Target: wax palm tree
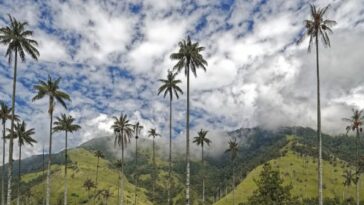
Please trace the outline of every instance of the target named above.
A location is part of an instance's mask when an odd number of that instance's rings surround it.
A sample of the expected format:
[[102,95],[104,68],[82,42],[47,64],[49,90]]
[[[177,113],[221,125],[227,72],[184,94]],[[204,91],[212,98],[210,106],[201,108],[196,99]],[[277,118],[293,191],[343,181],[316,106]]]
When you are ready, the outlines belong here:
[[210,145],[211,141],[211,140],[206,137],[206,136],[208,132],[209,131],[201,129],[198,133],[198,136],[194,137],[194,139],[193,144],[194,142],[197,146],[201,146],[202,154],[201,152],[203,170],[202,175],[203,173],[202,180],[202,204],[204,204],[205,200],[205,178],[204,161],[204,147],[205,143],[208,147]]
[[354,184],[356,180],[355,179],[354,173],[352,173],[352,170],[348,169],[349,170],[345,170],[343,175],[342,176],[344,179],[343,186],[344,184],[343,197],[343,202],[345,202],[345,193],[347,189],[347,187],[351,186],[353,182]]
[[112,191],[111,193],[109,189],[102,189],[100,193],[104,200],[104,204],[106,205],[108,204],[108,200],[112,195]]
[[[2,132],[3,138],[3,142],[2,161],[2,170],[1,189],[1,205],[4,205],[5,203],[5,166],[5,153],[6,147],[5,149],[6,141],[6,122],[7,120],[11,120],[11,117],[12,109],[7,106],[3,101],[0,101],[0,119],[2,124],[3,130],[3,134]],[[17,115],[15,115],[15,121],[18,121],[19,119]]]
[[181,80],[176,79],[176,77],[177,73],[174,73],[170,71],[168,71],[167,79],[161,79],[158,81],[162,82],[161,88],[160,86],[158,90],[158,95],[162,93],[163,91],[165,97],[166,97],[168,93],[169,96],[170,102],[170,106],[169,127],[169,135],[170,133],[169,140],[169,163],[168,182],[167,189],[168,194],[167,205],[171,205],[171,185],[170,187],[171,181],[172,161],[172,109],[172,103],[173,97],[174,95],[177,99],[179,98],[179,94],[183,94],[183,92],[179,86],[177,85],[181,83]]
[[[33,59],[37,60],[39,56],[39,53],[36,47],[38,44],[35,40],[31,39],[33,32],[27,29],[27,22],[20,22],[16,20],[16,19],[9,15],[10,25],[0,28],[0,44],[6,45],[7,47],[5,55],[8,59],[9,64],[11,64],[14,57],[14,70],[13,79],[12,102],[12,112],[11,116],[15,116],[15,107],[16,87],[17,71],[17,67],[18,55],[23,63],[24,63],[26,54],[29,54]],[[10,138],[9,143],[9,155],[8,178],[8,186],[7,201],[7,205],[11,204],[12,181],[13,157],[13,138]],[[16,119],[11,119],[11,130],[14,131],[14,120]]]
[[317,8],[313,5],[311,5],[311,20],[305,20],[306,34],[300,39],[299,43],[303,41],[303,40],[307,35],[309,38],[309,42],[308,51],[310,52],[313,41],[315,39],[316,53],[317,80],[317,126],[318,146],[319,150],[318,151],[318,185],[319,205],[323,205],[323,180],[322,175],[323,171],[322,162],[322,148],[321,127],[321,118],[320,95],[320,86],[319,63],[319,48],[318,44],[320,36],[322,39],[322,43],[329,48],[330,44],[330,40],[327,33],[333,33],[330,27],[336,24],[336,22],[332,20],[324,19],[324,17],[329,7],[329,6],[322,8]]
[[200,52],[204,50],[204,47],[200,47],[199,43],[192,43],[190,37],[188,36],[187,40],[183,40],[179,42],[179,51],[170,55],[171,60],[177,60],[177,62],[173,69],[179,74],[183,69],[187,78],[187,102],[186,125],[186,182],[186,205],[190,205],[190,147],[189,126],[190,118],[189,120],[190,108],[190,101],[189,97],[190,89],[190,70],[196,77],[197,75],[196,71],[199,67],[206,71],[207,62],[201,54]]
[[[122,169],[122,164],[123,164],[121,160],[117,160],[114,165],[115,165],[116,169],[119,170],[119,181],[121,180],[121,176],[120,172],[121,174],[120,170]],[[117,201],[120,202],[120,193],[119,195],[120,191],[120,184],[122,183],[118,183],[117,196]]]
[[152,190],[152,203],[154,202],[155,190],[156,173],[156,169],[155,156],[155,138],[158,136],[160,136],[159,132],[158,134],[155,128],[151,128],[148,132],[148,136],[151,137],[152,137],[153,141],[152,151],[153,153],[152,152],[153,164],[153,172],[152,176],[153,174],[152,181],[153,179]]
[[94,155],[96,155],[94,156],[98,158],[97,159],[96,174],[95,184],[96,186],[94,187],[97,187],[98,183],[98,176],[99,162],[100,158],[103,159],[105,157],[103,153],[101,151],[97,150]]
[[83,186],[86,190],[88,194],[88,198],[90,198],[90,190],[94,188],[95,188],[95,184],[92,180],[88,178],[88,179],[85,180],[83,184]]
[[238,143],[236,142],[236,138],[233,139],[235,140],[230,140],[228,143],[229,148],[224,152],[229,153],[230,153],[230,155],[232,163],[232,169],[233,189],[233,205],[235,205],[235,171],[234,173],[235,160],[238,155],[239,147],[238,148]]
[[140,133],[140,132],[143,128],[143,126],[138,122],[137,121],[135,125],[133,125],[135,136],[136,141],[135,144],[135,176],[134,174],[135,180],[135,187],[134,200],[134,204],[137,205],[137,197],[138,179],[138,141]]
[[124,203],[124,176],[123,178],[124,170],[123,172],[124,166],[124,152],[127,145],[130,141],[131,136],[132,138],[133,131],[132,124],[130,124],[128,118],[127,120],[127,115],[125,115],[121,114],[120,117],[113,117],[114,121],[113,125],[110,127],[113,129],[115,136],[114,146],[118,145],[121,149],[122,153],[121,160],[121,175],[120,180],[121,192],[121,196],[119,201],[119,205],[123,205]]
[[18,166],[19,166],[18,170],[18,174],[17,193],[17,205],[21,204],[20,203],[20,198],[21,192],[20,194],[21,174],[20,172],[21,168],[21,161],[22,151],[22,147],[27,144],[33,146],[33,142],[34,143],[38,142],[34,139],[32,137],[35,133],[34,129],[27,129],[26,123],[23,121],[21,122],[17,122],[14,127],[14,133],[11,133],[11,129],[8,129],[9,134],[8,134],[7,138],[9,138],[13,137],[18,139],[19,154],[18,157]]
[[66,104],[64,100],[71,101],[70,96],[66,93],[60,90],[59,85],[61,78],[54,80],[49,76],[48,75],[48,79],[49,80],[45,81],[40,80],[38,84],[34,86],[34,88],[37,92],[37,94],[33,97],[32,101],[40,100],[41,99],[47,96],[49,97],[49,103],[48,112],[50,119],[49,130],[50,128],[49,141],[48,163],[47,178],[46,203],[46,205],[50,205],[50,195],[51,189],[50,191],[51,180],[50,176],[51,166],[52,143],[52,138],[53,130],[52,132],[53,118],[53,113],[55,108],[56,102],[60,103],[66,110],[67,108]]
[[66,205],[68,204],[67,195],[68,194],[67,189],[67,160],[68,154],[67,156],[68,146],[68,133],[72,133],[77,131],[82,128],[79,125],[75,124],[74,123],[75,119],[71,116],[69,115],[68,117],[66,114],[62,114],[60,117],[56,117],[56,121],[54,123],[53,131],[56,132],[65,132],[65,155],[64,180],[64,205]]
[[[353,109],[352,111],[353,113],[351,117],[349,118],[345,118],[343,119],[344,121],[349,123],[350,124],[346,127],[347,133],[351,131],[355,131],[356,133],[356,178],[358,181],[359,182],[360,180],[360,175],[359,156],[359,151],[358,147],[359,143],[359,136],[361,131],[362,133],[362,126],[364,122],[364,119],[363,110],[357,110]],[[361,183],[356,183],[356,201],[357,205],[359,205],[360,201],[360,197],[359,190],[360,184]]]

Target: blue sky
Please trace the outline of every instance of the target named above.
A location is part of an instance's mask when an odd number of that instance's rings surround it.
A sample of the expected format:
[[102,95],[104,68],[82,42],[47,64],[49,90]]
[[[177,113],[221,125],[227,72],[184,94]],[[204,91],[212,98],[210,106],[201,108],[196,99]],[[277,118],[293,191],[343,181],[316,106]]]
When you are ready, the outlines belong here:
[[[341,118],[350,114],[350,108],[354,106],[364,107],[364,82],[362,78],[363,64],[364,2],[360,0],[343,1],[333,0],[310,1],[306,0],[231,0],[217,1],[213,0],[187,1],[164,0],[68,1],[5,1],[0,2],[0,27],[8,24],[7,12],[22,21],[27,21],[34,32],[34,39],[39,42],[40,58],[38,62],[29,59],[19,66],[17,113],[36,129],[39,144],[25,151],[27,156],[40,152],[43,143],[47,145],[48,131],[47,100],[31,103],[34,92],[32,86],[40,79],[45,80],[49,74],[55,77],[62,77],[62,89],[70,93],[72,99],[68,112],[57,106],[56,115],[64,112],[72,114],[82,126],[83,130],[70,137],[71,147],[96,137],[110,135],[111,117],[125,113],[134,121],[138,120],[148,128],[156,127],[162,134],[161,144],[167,143],[168,101],[157,95],[159,83],[156,79],[164,78],[174,64],[168,56],[177,50],[177,43],[188,35],[207,49],[203,53],[208,62],[207,72],[198,72],[198,77],[191,80],[191,111],[192,135],[201,128],[209,129],[216,146],[210,149],[221,150],[225,140],[223,132],[242,127],[262,126],[272,128],[288,125],[299,125],[315,127],[315,66],[313,53],[307,54],[307,41],[297,47],[295,43],[303,29],[303,20],[309,17],[309,2],[319,6],[332,5],[327,17],[338,21],[331,36],[332,46],[329,50],[321,47],[323,128],[326,132],[339,133],[344,131]],[[184,139],[186,96],[182,96],[174,105],[175,142],[181,145]],[[0,99],[10,103],[12,71],[4,58],[0,58]],[[54,147],[56,151],[62,150],[64,141],[63,135],[55,135]],[[185,76],[180,75],[183,85],[185,90]],[[0,46],[0,53],[4,54],[5,46]]]

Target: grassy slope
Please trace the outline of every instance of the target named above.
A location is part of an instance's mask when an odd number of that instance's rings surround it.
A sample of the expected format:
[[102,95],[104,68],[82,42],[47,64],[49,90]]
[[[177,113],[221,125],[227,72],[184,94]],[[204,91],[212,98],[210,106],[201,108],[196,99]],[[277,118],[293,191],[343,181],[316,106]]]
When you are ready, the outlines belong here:
[[[89,178],[95,181],[97,158],[91,153],[83,149],[76,149],[69,152],[70,159],[78,165],[73,168],[69,168],[68,183],[68,199],[70,205],[77,205],[87,203],[88,198],[88,194],[82,186],[84,181]],[[108,189],[112,192],[112,196],[109,200],[109,204],[116,204],[117,198],[118,171],[114,169],[111,169],[108,161],[101,159],[100,161],[99,176],[99,184],[98,189]],[[51,204],[58,204],[60,199],[63,199],[64,173],[63,166],[55,165],[51,167],[53,171],[51,183],[52,196],[51,194]],[[31,189],[35,204],[40,203],[43,189],[43,183],[33,186]],[[130,205],[133,199],[134,201],[134,186],[127,181],[125,184],[126,189],[125,198]],[[146,190],[142,189],[138,191],[138,204],[143,205],[150,205],[152,204],[147,198],[145,194]],[[41,176],[41,173],[32,173],[24,176],[23,178],[24,182],[30,181]],[[101,202],[102,198],[98,201]]]
[[[315,159],[311,157],[302,157],[290,150],[288,145],[285,147],[288,151],[285,156],[269,161],[269,163],[273,165],[274,169],[278,167],[284,180],[285,184],[292,184],[293,188],[291,192],[294,196],[301,198],[312,198],[317,196],[317,164]],[[334,198],[335,196],[342,199],[343,191],[344,190],[342,174],[347,167],[346,163],[342,161],[337,161],[336,166],[335,166],[327,161],[324,161],[324,196],[328,198]],[[236,204],[247,201],[248,197],[252,195],[253,191],[257,188],[254,179],[257,179],[262,169],[262,164],[248,174],[248,176],[236,187],[235,194]],[[232,191],[228,195],[220,199],[215,205],[232,205]],[[355,190],[355,186],[353,185],[345,191],[345,196],[354,197]],[[364,183],[361,183],[360,191],[364,189]],[[361,200],[364,200],[364,195],[361,195]]]

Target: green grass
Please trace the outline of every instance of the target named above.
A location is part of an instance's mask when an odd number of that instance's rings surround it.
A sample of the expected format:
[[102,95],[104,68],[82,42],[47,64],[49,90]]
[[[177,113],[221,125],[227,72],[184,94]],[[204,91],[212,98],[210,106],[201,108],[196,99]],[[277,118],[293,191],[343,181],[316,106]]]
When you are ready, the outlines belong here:
[[[97,158],[90,152],[83,149],[74,149],[69,152],[70,159],[71,159],[75,166],[71,166],[68,170],[68,204],[73,205],[86,204],[90,199],[88,194],[93,195],[95,191],[91,190],[89,194],[82,186],[85,180],[89,178],[95,182]],[[108,200],[108,204],[117,204],[117,189],[119,172],[116,170],[111,168],[108,161],[100,159],[100,161],[98,189],[108,189],[112,192],[112,196]],[[51,185],[51,204],[59,204],[63,201],[64,179],[64,166],[54,165],[52,166]],[[33,203],[37,204],[41,202],[43,193],[43,183],[39,183],[31,188],[31,192],[33,196]],[[125,179],[125,199],[128,205],[134,200],[134,189],[136,188]],[[152,205],[145,194],[146,190],[142,189],[138,189],[138,204],[143,205]],[[25,174],[23,177],[24,182],[29,182],[41,176],[41,172]],[[97,200],[97,204],[101,204],[102,198]]]
[[[290,145],[289,143],[285,148],[288,152],[285,156],[269,161],[273,168],[279,169],[286,185],[292,184],[293,188],[291,194],[300,198],[300,199],[317,197],[317,162],[315,158],[309,157],[302,157],[289,149]],[[323,171],[324,191],[324,198],[332,198],[337,197],[342,200],[344,188],[343,183],[344,179],[342,175],[345,169],[347,169],[348,164],[338,159],[335,166],[333,162],[331,165],[328,161],[324,161]],[[248,174],[246,178],[236,187],[235,194],[235,200],[236,204],[247,201],[248,197],[252,195],[253,191],[257,189],[254,179],[257,179],[262,169],[262,164]],[[228,195],[222,198],[213,205],[232,205],[232,191]],[[353,185],[347,189],[344,196],[355,197],[355,186]],[[364,189],[364,183],[361,183],[360,191]],[[364,200],[364,195],[361,195],[361,200]],[[288,140],[295,141],[292,137]]]

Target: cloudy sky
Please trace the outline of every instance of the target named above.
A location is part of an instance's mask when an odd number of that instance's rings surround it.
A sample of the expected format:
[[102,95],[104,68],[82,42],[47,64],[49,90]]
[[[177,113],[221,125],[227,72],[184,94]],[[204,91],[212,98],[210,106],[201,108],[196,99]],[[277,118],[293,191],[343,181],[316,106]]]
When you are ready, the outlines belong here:
[[[191,113],[192,135],[201,128],[217,131],[227,131],[242,127],[262,126],[270,128],[289,125],[316,126],[316,101],[315,54],[307,52],[307,41],[297,47],[296,42],[304,28],[303,20],[309,18],[309,2],[321,6],[331,5],[326,17],[338,21],[331,36],[332,45],[330,49],[320,47],[323,131],[330,133],[342,133],[345,127],[340,118],[350,115],[352,106],[364,107],[364,62],[364,0],[321,0],[317,1],[299,0],[190,0],[183,1],[166,0],[40,1],[6,0],[0,3],[0,27],[10,23],[6,14],[10,13],[20,21],[27,21],[34,32],[34,39],[39,42],[40,57],[38,62],[29,59],[19,65],[16,108],[18,114],[37,130],[36,138],[39,142],[35,147],[26,149],[26,155],[40,153],[42,146],[48,142],[48,129],[47,101],[30,102],[35,93],[32,87],[39,80],[45,80],[49,74],[54,77],[62,77],[61,88],[70,94],[72,98],[68,112],[57,105],[56,115],[66,112],[74,116],[83,129],[70,137],[71,147],[96,137],[110,135],[111,117],[125,113],[134,121],[139,120],[147,128],[156,127],[162,134],[164,140],[168,135],[168,101],[157,95],[158,79],[164,78],[175,62],[170,60],[169,55],[177,50],[177,43],[188,35],[207,49],[203,53],[208,62],[207,72],[199,71],[197,78],[191,78]],[[12,69],[3,56],[0,61],[0,99],[10,104],[12,80]],[[182,96],[174,105],[175,141],[183,141],[185,118],[186,96]],[[63,135],[56,134],[54,138],[54,151],[60,151],[64,145]],[[0,54],[4,55],[5,46],[0,46]],[[181,74],[181,79],[185,90],[185,77]]]

